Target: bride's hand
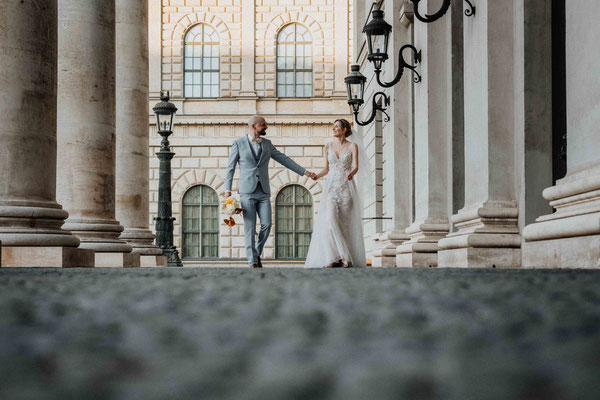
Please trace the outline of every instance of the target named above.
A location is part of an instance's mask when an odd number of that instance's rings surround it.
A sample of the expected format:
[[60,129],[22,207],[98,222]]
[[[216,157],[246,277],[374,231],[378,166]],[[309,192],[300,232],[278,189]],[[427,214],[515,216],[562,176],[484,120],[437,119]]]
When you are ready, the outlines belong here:
[[353,173],[349,173],[347,177],[349,181],[352,181],[353,179],[354,174]]

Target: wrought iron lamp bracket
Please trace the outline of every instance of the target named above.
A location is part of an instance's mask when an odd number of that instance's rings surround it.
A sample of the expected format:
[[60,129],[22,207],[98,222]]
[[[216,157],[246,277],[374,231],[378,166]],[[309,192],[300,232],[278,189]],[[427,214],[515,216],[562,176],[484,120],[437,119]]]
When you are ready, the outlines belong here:
[[[421,76],[416,70],[416,69],[422,58],[422,53],[418,50],[412,45],[408,44],[401,47],[399,54],[399,69],[395,77],[392,81],[388,82],[382,82],[380,78],[381,69],[377,69],[375,70],[377,82],[381,87],[388,88],[392,87],[398,83],[401,79],[406,68],[412,71],[414,75],[413,81],[417,83],[421,82]],[[414,64],[410,64],[406,62],[403,53],[406,49],[410,49],[414,55],[412,56]]]
[[470,8],[465,10],[464,12],[465,16],[469,17],[470,16],[475,16],[476,12],[476,6],[469,0],[465,0],[468,4]]
[[[436,21],[445,15],[449,8],[451,4],[451,0],[444,0],[440,10],[435,13],[422,15],[419,10],[419,4],[422,0],[411,0],[414,6],[414,14],[419,21],[426,23],[431,23]],[[465,16],[474,16],[476,13],[476,6],[469,0],[465,0],[470,8],[465,10]]]
[[[381,111],[384,116],[384,122],[389,122],[390,118],[386,111],[390,104],[390,98],[383,92],[378,92],[373,95],[372,100],[372,111],[371,115],[368,120],[362,122],[358,120],[359,111],[354,111],[354,115],[355,121],[358,125],[362,126],[366,126],[373,122],[377,115],[377,111]],[[380,106],[379,103],[378,98],[381,98],[383,101],[383,106]]]

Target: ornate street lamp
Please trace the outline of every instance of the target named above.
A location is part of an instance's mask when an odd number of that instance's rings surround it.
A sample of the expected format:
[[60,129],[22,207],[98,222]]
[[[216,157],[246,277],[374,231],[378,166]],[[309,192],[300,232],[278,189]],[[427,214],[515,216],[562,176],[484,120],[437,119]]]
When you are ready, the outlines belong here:
[[[400,81],[406,68],[412,70],[415,75],[413,79],[415,83],[421,82],[421,77],[416,70],[417,65],[421,60],[421,52],[417,50],[414,46],[409,44],[402,46],[399,52],[399,69],[394,79],[390,82],[381,82],[381,72],[382,64],[389,58],[388,53],[389,36],[392,31],[392,26],[385,21],[383,10],[374,10],[372,13],[373,18],[369,23],[364,26],[363,31],[367,37],[368,54],[367,59],[373,63],[377,81],[379,85],[385,88],[392,87]],[[409,48],[412,52],[412,57],[414,64],[407,63],[404,58],[404,51]]]
[[[351,65],[351,73],[344,79],[347,87],[348,99],[348,103],[352,108],[356,123],[361,126],[365,126],[371,123],[376,117],[377,111],[381,111],[385,116],[384,121],[387,122],[390,120],[389,116],[386,112],[386,107],[388,107],[390,103],[389,97],[383,92],[378,92],[373,95],[372,102],[372,113],[368,120],[362,122],[358,120],[358,116],[360,108],[364,102],[364,86],[366,82],[366,77],[360,73],[360,65]],[[381,106],[380,103],[381,102],[385,107]]]
[[157,129],[162,138],[160,151],[156,153],[160,161],[159,168],[158,209],[155,228],[156,230],[156,244],[167,258],[167,267],[183,267],[177,250],[173,243],[173,221],[176,219],[172,217],[171,186],[171,161],[175,153],[171,152],[169,145],[168,137],[172,134],[173,120],[177,108],[173,103],[169,102],[169,91],[165,95],[162,91],[160,95],[161,101],[152,108],[157,118]]
[[[414,14],[419,21],[426,23],[431,23],[436,21],[446,14],[451,4],[451,0],[444,0],[444,1],[439,11],[435,13],[422,15],[419,10],[419,4],[422,0],[410,0],[414,6]],[[476,8],[474,4],[472,4],[470,0],[465,0],[468,5],[469,5],[470,9],[465,10],[465,16],[474,16],[476,13]]]

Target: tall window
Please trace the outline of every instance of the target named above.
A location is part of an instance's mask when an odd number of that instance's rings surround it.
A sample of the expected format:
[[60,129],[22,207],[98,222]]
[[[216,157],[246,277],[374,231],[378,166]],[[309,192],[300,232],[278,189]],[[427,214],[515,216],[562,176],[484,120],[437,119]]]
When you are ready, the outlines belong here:
[[186,35],[185,39],[184,56],[184,97],[202,98],[219,96],[219,40],[217,32],[210,26],[203,24],[198,24],[191,28]]
[[182,219],[183,225],[182,233],[183,237],[183,257],[195,259],[204,258],[218,258],[219,242],[219,202],[217,194],[212,188],[203,185],[193,187],[186,192],[183,199],[183,215]]
[[290,185],[281,190],[276,199],[276,258],[281,259],[302,259],[306,258],[312,234],[312,197],[308,190],[299,185]]
[[313,90],[312,75],[312,41],[310,33],[304,26],[297,24],[289,24],[279,32],[277,42],[277,95],[280,97],[312,97]]

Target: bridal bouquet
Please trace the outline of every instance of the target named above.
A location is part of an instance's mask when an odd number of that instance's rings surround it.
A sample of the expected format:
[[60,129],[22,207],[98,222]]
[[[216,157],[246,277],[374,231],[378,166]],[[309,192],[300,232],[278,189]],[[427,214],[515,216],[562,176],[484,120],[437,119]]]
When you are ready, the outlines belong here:
[[232,227],[236,224],[235,220],[234,220],[232,215],[241,214],[243,210],[238,200],[232,197],[228,197],[224,202],[222,208],[222,213],[229,218],[224,219],[224,222],[227,226]]

